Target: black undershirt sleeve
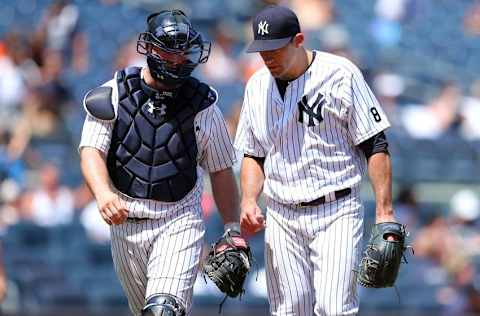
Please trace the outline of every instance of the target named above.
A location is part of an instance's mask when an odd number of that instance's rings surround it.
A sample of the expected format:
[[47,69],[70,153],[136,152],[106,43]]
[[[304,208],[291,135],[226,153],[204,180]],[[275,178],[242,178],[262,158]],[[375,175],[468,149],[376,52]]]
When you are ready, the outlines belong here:
[[265,161],[265,157],[257,157],[252,155],[246,154],[244,154],[244,157],[251,158],[255,160],[261,165],[263,165],[264,161]]
[[389,154],[388,148],[388,144],[385,133],[382,131],[374,136],[359,144],[358,146],[364,153],[367,159],[368,160],[373,154],[383,152],[387,154]]

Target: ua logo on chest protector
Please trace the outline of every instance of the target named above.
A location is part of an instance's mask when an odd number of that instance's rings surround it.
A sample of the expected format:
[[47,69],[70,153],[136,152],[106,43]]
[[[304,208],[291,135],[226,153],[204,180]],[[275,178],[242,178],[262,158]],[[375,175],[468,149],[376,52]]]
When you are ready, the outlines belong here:
[[258,34],[262,35],[269,34],[269,33],[268,29],[269,25],[266,20],[265,20],[258,22]]
[[299,117],[299,122],[302,123],[304,122],[304,115],[308,116],[308,126],[310,127],[315,125],[319,125],[323,120],[322,113],[322,108],[326,101],[324,97],[325,96],[320,93],[319,92],[315,100],[311,105],[308,102],[308,98],[305,94],[298,103]]
[[150,100],[147,104],[148,108],[147,110],[152,116],[156,117],[157,114],[161,116],[162,116],[166,115],[166,111],[167,107],[165,104],[161,104],[160,106],[155,106],[155,105],[154,101]]

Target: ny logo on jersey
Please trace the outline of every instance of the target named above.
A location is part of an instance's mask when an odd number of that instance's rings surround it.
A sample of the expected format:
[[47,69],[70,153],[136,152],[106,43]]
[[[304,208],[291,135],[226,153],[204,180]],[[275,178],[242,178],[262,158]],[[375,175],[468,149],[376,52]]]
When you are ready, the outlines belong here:
[[157,113],[161,116],[166,115],[166,111],[167,107],[165,104],[161,104],[161,106],[159,107],[155,106],[154,102],[151,100],[147,103],[148,107],[147,111],[155,117],[156,117]]
[[[308,104],[308,98],[305,94],[298,103],[299,115],[299,122],[302,123],[304,122],[304,115],[309,115],[308,122],[308,126],[319,125],[323,120],[322,113],[322,108],[326,101],[324,96],[319,92],[315,100],[312,104]],[[319,122],[316,125],[315,122]]]
[[261,35],[269,34],[269,33],[268,29],[269,25],[266,20],[265,20],[258,22],[258,28],[257,33]]

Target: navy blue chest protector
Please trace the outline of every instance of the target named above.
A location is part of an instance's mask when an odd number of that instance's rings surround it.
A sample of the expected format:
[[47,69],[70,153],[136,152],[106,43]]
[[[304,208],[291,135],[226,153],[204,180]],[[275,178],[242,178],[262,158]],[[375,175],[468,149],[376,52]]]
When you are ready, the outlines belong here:
[[210,87],[194,78],[190,78],[175,92],[173,97],[163,102],[157,95],[153,95],[151,89],[147,89],[140,76],[140,68],[132,67],[118,72],[117,76],[118,96],[118,114],[112,133],[111,143],[107,159],[108,172],[115,187],[121,192],[133,198],[151,199],[167,202],[174,202],[180,200],[195,186],[197,179],[197,145],[195,135],[194,117],[197,113],[211,105],[215,99]]

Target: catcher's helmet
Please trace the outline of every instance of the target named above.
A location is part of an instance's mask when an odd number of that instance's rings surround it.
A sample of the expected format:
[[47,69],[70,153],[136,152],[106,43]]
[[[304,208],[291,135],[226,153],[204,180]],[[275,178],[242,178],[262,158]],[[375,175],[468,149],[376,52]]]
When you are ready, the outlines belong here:
[[203,40],[201,34],[194,30],[187,16],[180,10],[165,10],[152,14],[147,19],[147,31],[140,34],[137,43],[137,52],[147,56],[147,61],[149,69],[153,77],[168,86],[179,86],[184,80],[188,78],[196,66],[207,61],[210,53],[210,43]]

